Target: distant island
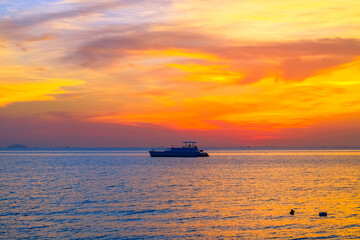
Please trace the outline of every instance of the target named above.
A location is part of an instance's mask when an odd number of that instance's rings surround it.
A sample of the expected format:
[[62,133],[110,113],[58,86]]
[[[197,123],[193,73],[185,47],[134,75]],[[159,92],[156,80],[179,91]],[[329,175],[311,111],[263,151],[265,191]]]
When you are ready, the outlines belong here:
[[29,148],[27,146],[20,144],[13,144],[15,145],[11,145],[6,148],[10,149],[24,149]]

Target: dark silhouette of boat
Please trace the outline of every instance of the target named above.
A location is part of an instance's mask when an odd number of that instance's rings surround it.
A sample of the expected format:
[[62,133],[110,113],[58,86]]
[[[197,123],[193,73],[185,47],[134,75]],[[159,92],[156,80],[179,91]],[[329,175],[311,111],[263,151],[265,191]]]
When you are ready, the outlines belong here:
[[153,149],[149,151],[151,157],[206,157],[210,156],[207,153],[202,150],[198,149],[198,147],[194,144],[198,142],[190,141],[184,141],[184,146],[180,147],[176,147],[172,146],[171,148],[167,148],[159,150]]

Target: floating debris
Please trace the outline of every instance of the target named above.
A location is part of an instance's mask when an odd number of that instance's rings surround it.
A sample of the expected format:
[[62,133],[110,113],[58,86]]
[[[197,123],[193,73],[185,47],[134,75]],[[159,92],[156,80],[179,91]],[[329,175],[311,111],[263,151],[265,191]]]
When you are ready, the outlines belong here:
[[327,212],[319,212],[319,216],[322,217],[323,217],[327,216]]
[[294,215],[295,211],[292,209],[291,208],[290,215]]

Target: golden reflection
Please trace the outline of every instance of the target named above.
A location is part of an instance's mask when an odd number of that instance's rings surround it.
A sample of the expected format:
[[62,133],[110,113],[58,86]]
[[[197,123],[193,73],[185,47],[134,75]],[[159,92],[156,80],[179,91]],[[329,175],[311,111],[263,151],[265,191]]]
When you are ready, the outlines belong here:
[[216,151],[210,154],[213,155],[222,155],[229,156],[233,155],[235,156],[237,155],[242,156],[251,155],[255,156],[259,155],[268,156],[285,156],[289,155],[298,156],[338,156],[350,156],[354,155],[355,156],[360,155],[360,150],[305,150],[246,150],[238,149],[240,150],[222,151]]
[[[14,228],[28,228],[29,237],[36,236],[38,230],[46,236],[66,237],[68,233],[77,238],[92,238],[99,233],[112,237],[145,237],[198,238],[202,239],[221,238],[263,239],[272,238],[328,238],[332,236],[339,239],[359,236],[359,200],[358,196],[359,156],[351,154],[360,150],[304,150],[305,154],[294,150],[256,150],[267,155],[227,155],[234,150],[214,150],[210,158],[195,159],[152,159],[148,156],[121,155],[115,156],[82,154],[69,152],[65,157],[57,154],[39,155],[23,155],[19,158],[1,155],[5,166],[11,164],[16,171],[9,171],[2,190],[8,197],[4,199],[5,223]],[[328,217],[318,217],[320,211],[327,211]],[[292,208],[296,211],[294,215],[288,214]],[[277,155],[288,151],[291,155]]]

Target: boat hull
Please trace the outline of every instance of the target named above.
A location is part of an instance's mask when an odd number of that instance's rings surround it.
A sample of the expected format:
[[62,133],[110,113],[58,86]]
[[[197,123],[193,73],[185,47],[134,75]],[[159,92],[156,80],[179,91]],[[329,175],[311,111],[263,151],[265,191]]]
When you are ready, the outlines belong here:
[[181,152],[163,151],[149,151],[151,157],[207,157],[210,156],[206,153],[198,152]]
[[202,150],[198,149],[198,147],[194,145],[197,142],[191,141],[185,141],[182,143],[186,144],[182,147],[176,147],[172,146],[171,148],[162,149],[162,150],[153,149],[149,151],[151,157],[208,157],[209,155],[205,152]]

